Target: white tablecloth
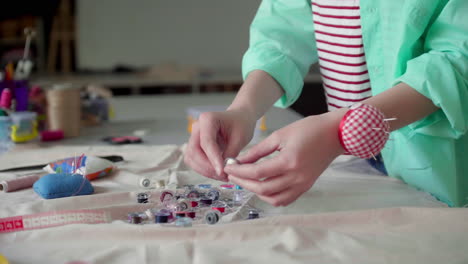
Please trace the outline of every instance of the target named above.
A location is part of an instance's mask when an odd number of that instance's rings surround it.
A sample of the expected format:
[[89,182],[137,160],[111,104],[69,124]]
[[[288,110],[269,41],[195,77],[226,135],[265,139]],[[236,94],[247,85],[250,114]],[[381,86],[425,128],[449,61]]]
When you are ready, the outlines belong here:
[[[468,209],[458,209],[448,208],[425,193],[416,190],[398,180],[381,175],[363,161],[348,157],[339,157],[310,190],[291,206],[274,208],[253,197],[247,205],[262,209],[263,218],[256,220],[243,220],[241,216],[214,226],[198,225],[191,228],[162,227],[154,224],[144,226],[128,224],[120,218],[126,213],[139,208],[134,199],[136,193],[142,190],[138,185],[139,177],[144,176],[172,180],[181,185],[199,183],[217,183],[202,177],[186,168],[182,161],[183,147],[176,145],[157,146],[62,146],[10,152],[1,158],[0,168],[31,164],[30,159],[40,163],[67,156],[71,153],[85,153],[89,155],[122,155],[126,160],[115,174],[92,182],[96,192],[92,195],[48,200],[42,199],[31,189],[10,193],[0,193],[0,218],[64,210],[83,209],[95,209],[109,212],[114,218],[110,223],[89,225],[77,224],[34,230],[0,234],[0,253],[13,263],[66,263],[77,260],[93,263],[309,263],[466,263],[468,259],[466,248],[468,240]],[[0,179],[13,178],[13,174],[5,173],[0,175]]]

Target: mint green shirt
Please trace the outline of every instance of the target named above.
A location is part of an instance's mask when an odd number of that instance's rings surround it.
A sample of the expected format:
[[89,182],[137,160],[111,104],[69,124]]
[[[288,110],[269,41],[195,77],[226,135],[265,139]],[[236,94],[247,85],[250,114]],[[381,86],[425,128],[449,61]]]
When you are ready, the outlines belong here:
[[[409,184],[432,194],[442,201],[452,206],[462,206],[468,204],[468,137],[466,133],[468,126],[468,0],[360,0],[360,8],[364,48],[373,94],[378,94],[403,81],[431,100],[440,110],[419,121],[391,133],[390,140],[382,152],[385,164],[390,176],[400,178]],[[262,70],[270,74],[282,87],[285,93],[275,105],[281,107],[289,107],[299,96],[303,86],[303,80],[311,64],[318,61],[310,0],[263,0],[250,29],[250,46],[243,59],[243,72],[244,78],[253,70]]]

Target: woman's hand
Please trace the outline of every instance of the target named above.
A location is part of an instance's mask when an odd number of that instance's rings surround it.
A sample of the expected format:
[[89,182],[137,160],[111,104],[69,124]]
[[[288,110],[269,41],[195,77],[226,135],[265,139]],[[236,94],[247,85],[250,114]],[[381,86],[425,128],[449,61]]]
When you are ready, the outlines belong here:
[[201,175],[218,180],[227,181],[227,176],[223,171],[225,157],[236,157],[244,146],[248,144],[252,138],[256,123],[255,117],[251,113],[241,110],[228,110],[224,112],[209,112],[201,114],[199,119],[192,127],[192,133],[187,148],[184,159],[186,164]]
[[[257,194],[260,199],[275,206],[286,206],[294,201],[311,187],[322,173],[336,157],[344,152],[339,142],[338,135],[338,129],[339,123],[347,109],[343,109],[321,115],[308,117],[287,126],[275,132],[239,158],[241,165],[227,165],[224,170],[228,175],[229,180]],[[280,152],[272,158],[257,162],[260,159],[276,151]]]

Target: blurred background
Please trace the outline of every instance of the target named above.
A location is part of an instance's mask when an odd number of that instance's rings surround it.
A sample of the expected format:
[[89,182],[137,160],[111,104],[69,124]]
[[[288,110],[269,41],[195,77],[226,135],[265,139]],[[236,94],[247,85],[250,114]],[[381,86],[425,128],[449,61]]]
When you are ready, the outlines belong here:
[[[55,84],[66,82],[78,86],[94,84],[108,88],[114,96],[120,96],[145,94],[206,93],[219,93],[236,91],[242,83],[241,70],[241,62],[243,54],[248,47],[249,27],[261,0],[241,0],[237,1],[219,0],[190,1],[140,0],[69,0],[25,1],[20,0],[3,4],[0,20],[0,62],[3,69],[8,63],[20,61],[24,53],[25,43],[24,28],[33,28],[36,33],[31,42],[31,50],[29,55],[34,65],[29,83],[47,88]],[[301,97],[291,108],[303,115],[317,114],[327,110],[317,68],[313,66],[305,81],[305,88]]]

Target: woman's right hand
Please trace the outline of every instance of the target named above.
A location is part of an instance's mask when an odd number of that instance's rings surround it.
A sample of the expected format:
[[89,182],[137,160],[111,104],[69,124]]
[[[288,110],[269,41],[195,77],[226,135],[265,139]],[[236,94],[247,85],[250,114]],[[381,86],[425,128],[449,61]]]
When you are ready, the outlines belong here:
[[228,157],[236,157],[244,146],[248,144],[252,138],[256,123],[255,116],[247,111],[237,109],[235,110],[228,110],[224,112],[207,112],[201,114],[198,121],[193,124],[192,131],[185,154],[184,160],[186,164],[201,175],[218,180],[227,181],[227,176],[224,172],[224,159]]

